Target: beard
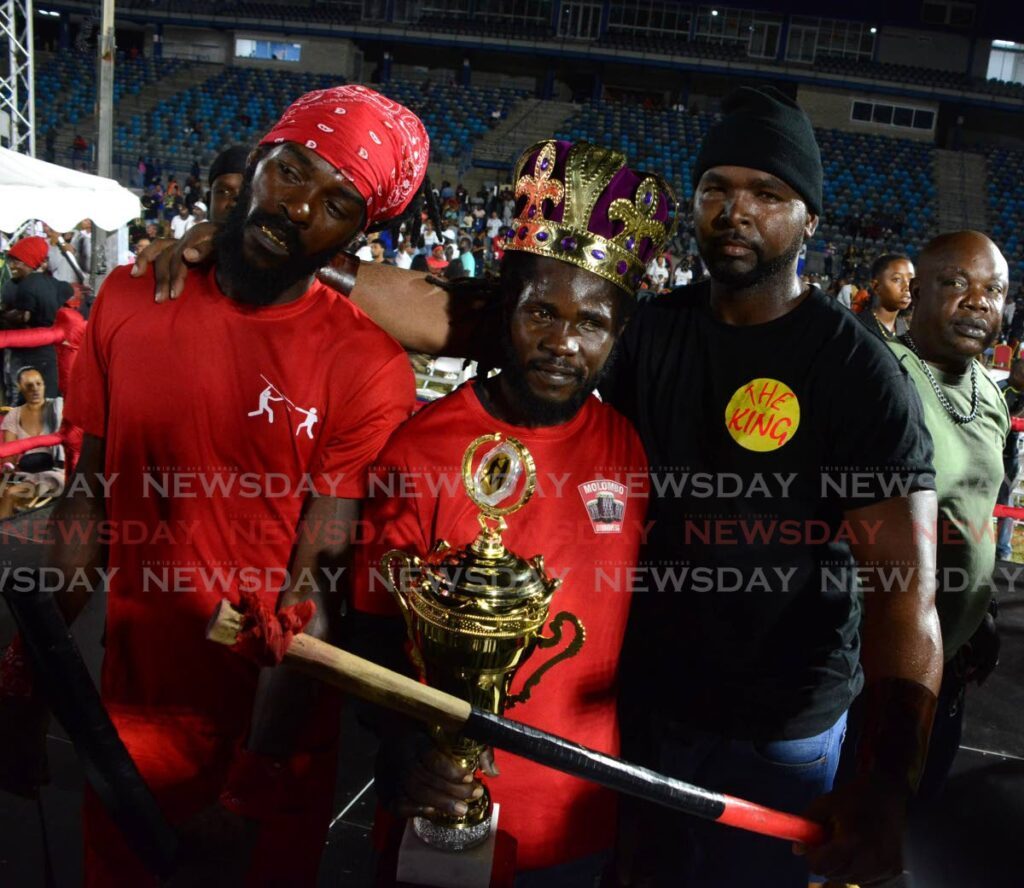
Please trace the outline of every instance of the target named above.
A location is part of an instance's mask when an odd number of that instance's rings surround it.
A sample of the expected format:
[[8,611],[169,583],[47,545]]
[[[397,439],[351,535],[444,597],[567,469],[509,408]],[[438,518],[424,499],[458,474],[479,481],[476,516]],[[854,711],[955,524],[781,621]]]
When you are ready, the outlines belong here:
[[800,232],[794,240],[784,252],[775,258],[765,261],[761,245],[749,244],[757,260],[753,268],[746,271],[738,271],[734,270],[728,257],[705,257],[702,252],[701,257],[707,265],[711,278],[733,289],[741,290],[749,288],[785,273],[799,254],[804,241],[803,232]]
[[617,340],[601,369],[589,381],[580,373],[575,373],[581,385],[566,401],[552,401],[537,395],[530,387],[527,374],[536,362],[532,361],[522,364],[513,346],[507,322],[502,329],[502,349],[504,357],[501,366],[501,377],[506,380],[516,405],[531,423],[538,426],[560,425],[572,419],[611,371],[616,361],[619,349]]
[[[299,232],[284,215],[268,213],[258,209],[249,213],[252,172],[246,176],[237,200],[215,235],[214,244],[218,271],[231,291],[231,299],[244,304],[259,307],[270,305],[285,291],[300,281],[309,278],[339,252],[340,247],[334,247],[312,255],[303,254]],[[243,252],[245,231],[250,227],[266,226],[287,247],[289,256],[282,264],[271,268],[257,268],[247,263]]]

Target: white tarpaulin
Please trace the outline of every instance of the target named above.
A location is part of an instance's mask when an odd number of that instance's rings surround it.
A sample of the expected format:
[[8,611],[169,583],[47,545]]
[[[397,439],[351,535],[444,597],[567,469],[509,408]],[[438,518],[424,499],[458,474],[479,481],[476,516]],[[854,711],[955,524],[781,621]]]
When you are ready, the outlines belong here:
[[11,232],[30,219],[41,220],[58,231],[69,231],[84,219],[91,219],[96,226],[112,232],[141,215],[139,198],[113,180],[73,170],[0,147],[0,231]]

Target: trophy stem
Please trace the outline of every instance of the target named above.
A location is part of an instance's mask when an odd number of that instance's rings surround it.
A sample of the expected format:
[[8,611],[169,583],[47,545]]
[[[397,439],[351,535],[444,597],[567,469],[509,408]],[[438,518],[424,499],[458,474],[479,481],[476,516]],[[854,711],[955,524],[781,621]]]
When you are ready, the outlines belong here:
[[[425,843],[437,849],[456,852],[472,848],[486,840],[489,834],[492,808],[491,799],[487,787],[483,786],[483,795],[477,799],[467,800],[468,811],[465,815],[457,816],[436,813],[431,818],[413,817],[413,832]],[[434,726],[432,732],[437,745],[455,759],[460,766],[474,773],[478,770],[480,756],[484,750],[484,746],[459,734],[444,731],[438,726]]]

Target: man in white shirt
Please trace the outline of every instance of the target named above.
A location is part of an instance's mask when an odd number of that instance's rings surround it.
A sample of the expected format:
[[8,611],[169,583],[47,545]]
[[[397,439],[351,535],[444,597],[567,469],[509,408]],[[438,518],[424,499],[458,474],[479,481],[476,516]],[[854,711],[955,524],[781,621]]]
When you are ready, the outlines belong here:
[[492,211],[489,218],[486,223],[486,230],[488,238],[492,240],[498,236],[503,224],[497,213],[497,212]]
[[408,240],[404,240],[400,246],[395,257],[395,263],[397,267],[408,270],[411,266],[412,261],[415,251],[413,245]]
[[181,239],[186,232],[192,228],[195,223],[194,219],[190,214],[187,206],[183,203],[178,206],[178,215],[171,220],[170,225],[174,239]]
[[692,281],[693,273],[686,259],[682,259],[676,266],[673,277],[673,287],[688,286]]
[[432,224],[429,220],[424,222],[422,232],[422,236],[424,245],[428,251],[434,246],[441,242],[437,233],[434,229]]
[[662,254],[650,262],[647,268],[647,275],[651,279],[652,289],[659,292],[665,289],[669,278],[669,269],[665,258]]
[[52,277],[60,281],[70,284],[81,283],[72,261],[77,262],[74,246],[58,232],[46,225],[45,230],[47,239],[50,245],[47,260],[47,269]]
[[844,282],[838,293],[837,301],[846,308],[851,310],[851,299],[857,289],[853,282]]
[[443,230],[441,243],[447,248],[451,246],[452,252],[451,259],[459,259],[460,251],[458,244],[458,232],[454,225],[450,225]]

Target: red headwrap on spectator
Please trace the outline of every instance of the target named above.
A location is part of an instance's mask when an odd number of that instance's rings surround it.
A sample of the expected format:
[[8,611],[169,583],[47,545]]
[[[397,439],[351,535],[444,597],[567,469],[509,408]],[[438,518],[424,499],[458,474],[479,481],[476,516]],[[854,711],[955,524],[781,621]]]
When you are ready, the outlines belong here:
[[49,242],[41,236],[23,237],[9,248],[8,256],[19,260],[33,269],[38,269],[47,257],[49,249]]
[[364,86],[346,85],[308,93],[294,102],[260,144],[274,144],[289,141],[305,145],[351,180],[367,204],[367,226],[400,214],[410,203],[422,183],[429,157],[429,137],[420,119],[404,106]]

